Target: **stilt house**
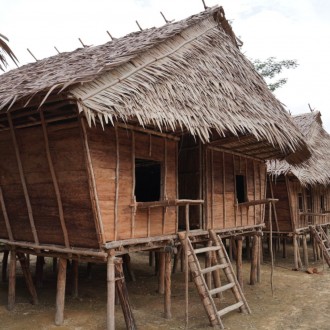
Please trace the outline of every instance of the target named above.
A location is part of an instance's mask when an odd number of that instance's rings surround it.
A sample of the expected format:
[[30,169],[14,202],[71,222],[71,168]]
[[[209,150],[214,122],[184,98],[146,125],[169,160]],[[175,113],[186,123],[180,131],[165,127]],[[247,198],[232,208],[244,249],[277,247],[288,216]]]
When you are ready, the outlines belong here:
[[[304,136],[310,148],[312,155],[307,161],[298,166],[292,166],[285,161],[272,160],[268,162],[268,171],[270,178],[268,186],[268,196],[279,200],[272,218],[272,230],[276,236],[283,236],[283,239],[288,236],[293,236],[295,268],[301,268],[301,260],[296,239],[302,238],[304,243],[304,262],[306,267],[308,264],[306,245],[306,234],[309,234],[311,227],[317,227],[320,225],[325,228],[329,226],[330,222],[329,212],[330,206],[330,178],[329,169],[330,159],[329,155],[330,145],[330,136],[322,127],[321,113],[316,111],[292,117],[293,121]],[[269,222],[267,228],[269,231]]]
[[[220,7],[215,7],[181,21],[133,33],[100,46],[88,47],[37,61],[6,73],[0,76],[0,203],[0,242],[12,249],[13,253],[23,253],[56,256],[61,260],[72,259],[110,263],[109,270],[110,275],[113,257],[132,251],[154,249],[177,243],[177,231],[189,229],[197,235],[206,234],[209,228],[228,235],[259,232],[264,224],[264,207],[266,201],[266,169],[265,160],[277,158],[296,164],[308,158],[309,152],[301,134],[291,122],[288,115],[250,63],[239,50],[238,42]],[[63,306],[57,305],[57,324],[63,321]],[[58,296],[63,298],[63,285],[58,291]]]

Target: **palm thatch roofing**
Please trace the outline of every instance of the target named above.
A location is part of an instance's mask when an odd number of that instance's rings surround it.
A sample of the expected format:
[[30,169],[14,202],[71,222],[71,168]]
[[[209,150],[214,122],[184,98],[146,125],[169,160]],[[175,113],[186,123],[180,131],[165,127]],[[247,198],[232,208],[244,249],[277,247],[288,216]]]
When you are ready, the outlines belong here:
[[330,135],[323,129],[321,117],[321,114],[318,110],[313,112],[307,113],[295,116],[292,118],[294,122],[304,136],[311,150],[311,157],[306,161],[297,166],[292,166],[285,161],[273,160],[268,162],[268,172],[275,177],[289,174],[294,175],[304,186],[309,185],[321,184],[326,185],[330,184],[330,174],[329,170],[330,158]]
[[263,159],[278,157],[284,157],[293,164],[306,159],[309,154],[301,134],[290,120],[289,116],[281,104],[268,89],[263,79],[240,51],[234,33],[225,17],[222,7],[212,7],[203,12],[180,21],[133,33],[99,46],[85,48],[47,58],[15,69],[0,76],[0,112],[25,107],[30,108],[33,101],[38,100],[39,104],[53,96],[74,100],[78,105],[79,111],[84,113],[90,123],[100,121],[102,125],[109,122],[135,120],[139,125],[156,127],[160,130],[177,132],[185,130],[207,142],[214,131],[220,136],[246,136],[255,143],[264,142]]

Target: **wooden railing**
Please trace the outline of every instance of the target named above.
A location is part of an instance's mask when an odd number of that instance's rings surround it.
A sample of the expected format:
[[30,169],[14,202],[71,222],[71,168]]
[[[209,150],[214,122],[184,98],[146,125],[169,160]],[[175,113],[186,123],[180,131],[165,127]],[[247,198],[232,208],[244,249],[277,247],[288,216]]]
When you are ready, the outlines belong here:
[[321,213],[305,212],[299,212],[298,217],[299,215],[298,222],[298,228],[304,228],[309,226],[310,225],[322,224],[326,223],[330,221],[330,213],[329,211],[325,211]]

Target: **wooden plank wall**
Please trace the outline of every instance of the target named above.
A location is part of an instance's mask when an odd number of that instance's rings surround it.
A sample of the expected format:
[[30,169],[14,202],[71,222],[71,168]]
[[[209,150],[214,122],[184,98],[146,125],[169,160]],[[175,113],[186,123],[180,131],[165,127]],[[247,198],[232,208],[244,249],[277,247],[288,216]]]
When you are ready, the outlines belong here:
[[[166,212],[161,208],[151,208],[149,216],[147,210],[134,210],[131,205],[134,201],[135,158],[147,159],[162,162],[162,191],[161,198],[173,199],[177,198],[177,167],[176,154],[177,142],[167,138],[135,131],[119,127],[106,127],[103,131],[98,127],[88,128],[88,140],[94,171],[101,215],[106,241],[144,237],[175,233],[177,212],[175,207],[167,207]],[[117,173],[119,178],[116,183]]]
[[[281,232],[288,233],[293,231],[293,228],[290,209],[290,203],[288,195],[288,190],[285,179],[284,177],[280,177],[275,180],[269,178],[267,186],[267,198],[275,198],[279,200],[275,205],[278,224],[279,230]],[[275,231],[277,230],[273,209],[272,212],[272,230]],[[266,209],[265,219],[268,219],[268,206]],[[266,230],[269,230],[269,224],[266,220]],[[270,184],[272,185],[273,197],[271,193]],[[290,202],[296,206],[296,200]]]
[[217,229],[234,228],[253,225],[263,223],[264,219],[264,205],[258,205],[249,207],[245,206],[236,205],[236,175],[244,175],[246,178],[246,188],[247,196],[249,201],[264,199],[266,195],[266,168],[264,162],[258,161],[224,152],[207,149],[205,155],[206,159],[205,190],[207,191],[206,212],[205,218],[206,222],[205,226],[207,229],[212,228]]
[[[69,123],[53,123],[47,125],[47,130],[50,153],[57,179],[62,203],[65,224],[67,231],[70,246],[92,248],[98,248],[98,244],[91,206],[84,154],[80,129],[77,119]],[[64,245],[64,236],[59,217],[59,209],[49,165],[47,159],[44,135],[41,125],[15,129],[15,134],[27,189],[32,209],[32,213],[38,238],[40,243]],[[25,200],[12,138],[9,130],[2,130],[0,134],[0,145],[2,156],[0,160],[0,182],[8,215],[15,240],[34,242],[28,216],[27,204]],[[8,234],[5,229],[2,212],[0,212],[0,238],[8,238]]]

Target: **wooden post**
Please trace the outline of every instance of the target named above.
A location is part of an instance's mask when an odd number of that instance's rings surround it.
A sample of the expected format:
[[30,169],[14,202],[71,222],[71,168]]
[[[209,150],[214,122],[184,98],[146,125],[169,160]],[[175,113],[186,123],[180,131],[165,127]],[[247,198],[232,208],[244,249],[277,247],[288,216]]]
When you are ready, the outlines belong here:
[[283,249],[282,254],[283,252],[282,257],[285,258],[287,257],[286,244],[286,238],[287,237],[283,236],[282,241],[282,251]]
[[29,267],[26,256],[22,253],[17,253],[17,254],[22,270],[26,283],[28,290],[31,295],[32,299],[32,304],[34,305],[38,304],[38,299],[36,290],[34,285]]
[[13,310],[15,302],[15,297],[16,277],[16,253],[14,249],[10,251],[9,275],[8,273],[8,305],[7,307],[9,311]]
[[59,258],[58,268],[57,285],[56,303],[55,324],[58,325],[62,325],[64,321],[64,313],[65,297],[66,279],[67,259],[61,258]]
[[8,260],[9,252],[10,251],[6,250],[3,252],[2,267],[2,282],[6,282],[7,280],[7,270]]
[[258,254],[258,247],[257,236],[255,235],[253,236],[252,247],[252,253],[251,264],[250,281],[250,285],[255,285],[257,282],[257,272]]
[[72,260],[72,266],[71,270],[72,274],[72,296],[73,298],[77,298],[78,296],[78,289],[79,271],[79,264],[77,260]]
[[309,265],[308,260],[308,252],[307,241],[306,234],[304,234],[303,237],[303,253],[304,265],[307,269]]
[[[220,275],[220,271],[219,269],[212,272],[213,280],[215,287],[217,288],[221,287],[221,280]],[[212,254],[211,260],[211,264],[212,266],[216,266],[218,264],[217,261],[216,253],[214,251]],[[222,296],[222,294],[221,292],[216,294],[217,298],[219,298],[219,300]]]
[[44,257],[42,256],[37,256],[36,265],[36,271],[35,275],[36,279],[36,287],[38,288],[42,288],[43,271],[44,261]]
[[257,283],[261,283],[261,264],[262,246],[262,239],[260,235],[260,234],[256,236],[257,240],[257,255],[258,253],[257,262]]
[[158,282],[158,291],[160,294],[164,294],[165,292],[165,253],[163,252],[159,252],[159,263]]
[[171,252],[166,252],[165,255],[165,286],[164,305],[164,315],[166,319],[170,319],[172,318],[171,307],[171,275],[172,261],[172,257]]
[[[128,293],[123,272],[122,261],[121,259],[115,259],[114,268],[115,266],[115,271],[116,283],[115,281],[116,292],[120,302],[124,316],[126,325],[126,329],[133,330],[137,329],[136,326],[134,317],[131,308],[129,300]],[[110,329],[112,328],[107,328]]]
[[180,258],[181,260],[182,245],[179,245],[176,253],[174,256],[173,273],[177,272],[179,263]]
[[298,262],[298,247],[297,243],[296,234],[294,234],[292,238],[293,240],[293,245],[294,261],[294,270],[298,270],[299,269]]
[[107,263],[107,330],[115,330],[115,277],[115,257],[111,256],[108,256]]
[[237,279],[243,291],[243,274],[242,269],[243,271],[242,264],[242,248],[243,242],[242,237],[238,237],[237,240],[237,252],[236,265],[236,269]]

